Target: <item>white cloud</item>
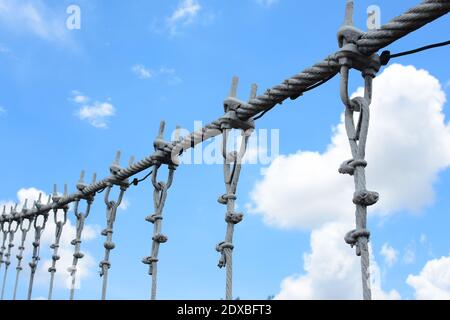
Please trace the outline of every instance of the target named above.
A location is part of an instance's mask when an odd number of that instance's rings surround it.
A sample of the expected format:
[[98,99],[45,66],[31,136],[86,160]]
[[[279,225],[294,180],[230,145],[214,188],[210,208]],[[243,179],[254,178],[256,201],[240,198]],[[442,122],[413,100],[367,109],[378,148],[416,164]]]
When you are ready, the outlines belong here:
[[[311,252],[304,255],[304,273],[300,275],[296,275],[285,278],[282,282],[280,292],[275,299],[289,300],[287,299],[337,299],[341,300],[348,299],[361,299],[362,295],[362,287],[360,269],[360,258],[356,257],[354,249],[344,243],[343,236],[352,226],[341,223],[331,223],[311,232]],[[371,277],[371,286],[373,299],[399,299],[400,296],[397,291],[384,292],[381,288],[381,282],[379,269],[372,256],[370,269]]]
[[[370,129],[367,145],[367,188],[380,193],[380,201],[369,211],[384,215],[403,210],[417,211],[433,202],[434,197],[433,184],[439,173],[450,165],[450,127],[446,124],[442,109],[445,102],[445,95],[437,79],[424,70],[418,70],[412,66],[404,66],[396,64],[385,69],[383,73],[375,79]],[[251,194],[253,202],[253,212],[263,215],[265,222],[279,227],[309,229],[319,226],[328,221],[346,220],[353,215],[354,209],[351,201],[354,188],[352,178],[337,173],[340,164],[351,157],[342,117],[341,123],[333,130],[332,141],[324,153],[301,151],[295,154],[277,157],[264,173],[262,180],[257,182]],[[363,91],[359,88],[358,95]]]
[[[74,224],[68,219],[63,231],[60,241],[59,255],[61,259],[57,261],[55,277],[55,287],[66,288],[71,276],[66,269],[72,265],[73,247],[70,242],[75,238],[76,229]],[[40,256],[42,260],[39,263],[36,275],[36,285],[48,289],[50,275],[48,271],[52,261],[51,258],[53,251],[49,246],[54,242],[55,232],[55,226],[53,218],[53,212],[50,212],[45,229],[41,237]],[[40,192],[42,195],[42,202],[47,204],[48,196],[45,192],[35,188],[24,188],[17,191],[18,211],[22,208],[26,198],[28,201],[28,208],[31,208],[34,201],[38,199]],[[95,261],[92,255],[84,250],[82,250],[85,255],[79,262],[77,269],[77,280],[78,284],[92,275],[92,268],[95,267]],[[95,239],[99,233],[99,227],[86,224],[83,232],[82,241],[88,241]],[[31,259],[31,251],[34,233],[32,228],[26,240],[25,247],[23,265],[26,269],[28,261]],[[15,248],[19,247],[20,236],[15,236]],[[13,201],[0,201],[0,205],[6,204],[11,205]],[[15,259],[11,262],[15,266],[17,262]],[[61,217],[62,211],[57,214]],[[67,213],[70,217],[71,212]]]
[[80,119],[88,121],[91,125],[97,128],[107,128],[107,123],[106,118],[110,117],[115,115],[115,108],[111,103],[107,102],[96,102],[92,105],[85,105],[81,107],[77,114]]
[[60,41],[64,42],[68,40],[68,33],[65,27],[65,21],[66,15],[53,12],[40,0],[0,0],[0,24],[15,32],[30,33],[42,39],[50,41]]
[[139,64],[137,64],[132,67],[132,69],[133,73],[137,75],[139,79],[148,79],[152,77],[153,76],[153,72],[149,69],[144,66],[145,65]]
[[84,95],[80,92],[76,90],[73,90],[72,93],[73,97],[70,99],[74,102],[79,104],[88,103],[90,99],[89,97]]
[[162,79],[169,85],[177,85],[182,82],[182,78],[176,74],[176,69],[162,66],[154,71],[141,64],[135,64],[131,69],[135,75],[137,75],[139,79],[147,79],[151,78],[158,77]]
[[398,251],[396,250],[391,246],[387,243],[384,243],[382,247],[380,253],[384,258],[385,262],[388,266],[393,266],[397,260],[398,258]]
[[123,211],[125,211],[129,208],[130,204],[129,200],[127,198],[123,198],[121,203],[118,208]]
[[[342,115],[341,122],[333,131],[331,143],[324,152],[299,151],[295,154],[277,157],[262,173],[262,179],[256,183],[251,195],[253,213],[261,214],[268,225],[284,228],[311,229],[311,252],[304,256],[304,273],[284,278],[277,299],[361,299],[360,260],[344,242],[343,237],[346,231],[354,228],[354,206],[351,201],[354,188],[352,178],[338,174],[337,170],[342,162],[350,158],[350,153]],[[445,102],[445,95],[437,79],[424,70],[418,70],[412,66],[402,66],[397,64],[389,67],[375,79],[370,131],[367,145],[367,189],[380,192],[380,202],[370,210],[370,214],[388,215],[401,210],[418,211],[433,201],[433,184],[439,173],[450,165],[450,128],[446,123],[442,109]],[[378,299],[401,298],[395,289],[387,293],[382,290],[378,265],[371,256],[372,287],[373,297]],[[390,262],[395,261],[393,251],[386,247],[384,253]],[[414,259],[414,249],[409,245],[406,255],[406,261]],[[356,93],[361,96],[363,89],[359,88]]]
[[0,106],[0,115],[4,113],[6,113],[6,109],[4,107]]
[[431,299],[436,300],[440,299],[445,300],[450,300],[450,256],[428,261],[421,271],[419,275],[409,275],[406,281],[408,285],[414,288],[416,299],[421,299],[426,300]]
[[174,35],[178,33],[178,29],[182,26],[186,26],[192,24],[195,20],[199,13],[202,8],[197,0],[181,0],[178,5],[178,6],[171,16],[167,18],[166,23],[170,33]]
[[403,257],[403,262],[406,264],[413,264],[415,261],[416,260],[415,249],[412,245],[409,245],[406,249],[404,254]]
[[108,118],[114,116],[116,111],[115,107],[109,102],[102,102],[96,101],[91,104],[88,104],[91,99],[80,92],[76,90],[73,90],[70,100],[75,103],[80,105],[80,109],[74,114],[81,119],[86,121],[96,128],[107,128]]
[[263,6],[266,7],[270,7],[275,4],[278,3],[279,0],[255,0],[258,4]]
[[420,238],[419,240],[421,244],[426,244],[427,242],[427,238],[426,234],[422,234],[421,233]]

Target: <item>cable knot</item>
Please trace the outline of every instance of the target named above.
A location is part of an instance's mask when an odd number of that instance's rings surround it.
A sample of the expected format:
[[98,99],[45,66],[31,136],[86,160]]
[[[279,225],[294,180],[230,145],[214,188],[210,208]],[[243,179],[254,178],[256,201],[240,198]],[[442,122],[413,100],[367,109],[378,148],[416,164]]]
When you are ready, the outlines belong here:
[[226,264],[227,261],[226,260],[225,249],[233,250],[234,247],[232,243],[224,241],[223,241],[216,245],[216,251],[222,254],[219,260],[218,267],[221,268],[222,268],[227,265]]
[[342,174],[348,174],[352,176],[353,176],[355,171],[356,167],[364,167],[364,169],[367,165],[367,161],[363,160],[357,160],[351,159],[342,163],[338,171]]
[[104,244],[104,248],[108,250],[111,250],[115,248],[115,243],[111,241],[106,241]]
[[82,252],[78,251],[79,252],[75,252],[73,255],[73,257],[77,258],[75,259],[80,259],[84,257],[84,254]]
[[146,221],[154,224],[157,220],[162,220],[163,218],[161,214],[152,214],[146,217],[145,218]]
[[107,236],[109,232],[110,233],[113,233],[113,230],[111,228],[107,228],[101,231],[101,233],[102,236]]
[[76,244],[81,243],[81,240],[79,239],[74,239],[71,241],[71,245],[75,246]]
[[379,199],[379,194],[376,192],[369,191],[365,190],[360,190],[362,191],[357,191],[354,193],[353,202],[354,204],[364,206],[370,206],[376,204]]
[[145,256],[142,260],[143,263],[147,265],[151,265],[156,262],[158,262],[158,259],[154,257],[150,256],[146,257]]
[[345,242],[351,246],[352,247],[357,246],[356,254],[359,256],[361,255],[361,251],[358,245],[358,242],[359,238],[366,238],[368,241],[370,237],[370,231],[366,229],[355,229],[350,231],[346,234],[344,238]]
[[56,255],[52,255],[52,260],[56,261],[60,259],[60,256],[55,254]]
[[157,234],[152,237],[152,240],[158,243],[164,243],[168,241],[168,237],[162,234]]
[[234,97],[229,97],[224,100],[224,107],[225,115],[219,119],[220,126],[222,130],[231,129],[241,129],[243,130],[254,129],[255,125],[252,119],[245,121],[240,119],[236,111],[242,106],[247,105],[246,103]]
[[108,269],[110,268],[111,264],[110,262],[106,260],[102,260],[99,264],[99,266],[102,270],[100,272],[100,276],[103,276],[105,267]]
[[227,212],[225,219],[226,222],[229,223],[236,224],[240,223],[243,219],[243,213],[239,213]]
[[221,195],[218,199],[218,201],[221,205],[222,204],[226,205],[227,204],[229,200],[236,200],[237,198],[235,194],[223,194],[225,195]]

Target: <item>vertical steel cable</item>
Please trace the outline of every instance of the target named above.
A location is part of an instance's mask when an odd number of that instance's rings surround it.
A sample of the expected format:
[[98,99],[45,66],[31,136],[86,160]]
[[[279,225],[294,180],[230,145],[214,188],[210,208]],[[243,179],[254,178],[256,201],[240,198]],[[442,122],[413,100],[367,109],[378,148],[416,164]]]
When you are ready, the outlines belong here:
[[[33,224],[34,230],[34,240],[32,244],[33,246],[32,260],[29,264],[30,268],[30,276],[28,289],[27,300],[31,300],[35,274],[37,268],[38,262],[40,259],[40,242],[43,231],[44,232],[48,217],[48,210],[35,217]],[[37,202],[35,202],[34,206],[39,208],[41,205],[41,193]],[[42,217],[42,220],[40,224],[38,224],[39,217]],[[49,196],[48,203],[51,201]]]
[[8,233],[8,241],[9,239],[7,253],[5,254],[6,260],[4,261],[5,265],[5,269],[4,274],[0,300],[4,300],[4,294],[6,283],[7,276],[9,267],[11,262],[10,261],[11,251],[14,246],[14,236],[17,231],[19,226],[19,222],[12,219],[17,218],[18,215],[16,210],[17,206],[16,204],[15,208],[11,207],[10,213],[8,217],[9,218]]
[[[21,265],[23,257],[23,252],[25,249],[25,243],[27,235],[32,225],[34,217],[24,218],[24,216],[27,212],[28,211],[27,206],[28,199],[26,199],[23,207],[22,208],[22,215],[20,219],[20,229],[22,233],[21,236],[21,242],[18,248],[20,250],[19,251],[16,257],[17,258],[16,275],[14,287],[13,298],[14,301],[16,298],[19,279],[20,274],[23,269],[22,265]],[[27,219],[28,223],[29,224],[24,224],[24,223]]]
[[[53,210],[53,214],[55,226],[55,238],[54,243],[49,247],[53,250],[52,261],[52,265],[48,270],[51,274],[50,278],[50,282],[48,296],[48,300],[52,300],[55,272],[56,274],[56,262],[61,258],[58,254],[60,239],[62,234],[63,228],[67,221],[67,213],[69,209],[68,204],[62,208],[63,212],[63,218],[61,219],[58,218],[58,209],[54,208]],[[57,187],[55,183],[54,187],[53,202],[57,203],[60,199],[57,193]],[[67,184],[64,187],[64,196],[67,196]]]

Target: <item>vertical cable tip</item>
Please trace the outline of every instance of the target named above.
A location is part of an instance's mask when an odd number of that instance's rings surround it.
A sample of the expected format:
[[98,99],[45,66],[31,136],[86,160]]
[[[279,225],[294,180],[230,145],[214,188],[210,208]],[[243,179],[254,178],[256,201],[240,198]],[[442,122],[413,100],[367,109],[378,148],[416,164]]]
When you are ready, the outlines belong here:
[[119,149],[116,153],[115,160],[114,159],[114,164],[115,164],[119,165],[121,156],[121,152]]
[[66,197],[68,194],[68,188],[67,184],[64,184],[64,196]]
[[176,142],[178,142],[180,138],[180,134],[181,126],[179,125],[177,125],[175,130],[175,134],[174,138]]
[[165,129],[165,122],[166,121],[162,120],[161,119],[158,133],[158,137],[163,138]]
[[94,171],[92,181],[93,185],[96,181],[97,175]]
[[28,201],[28,199],[25,199],[23,206],[23,209],[27,209]]
[[54,184],[53,187],[53,195],[56,196],[57,196],[57,184]]
[[129,160],[129,166],[130,166],[134,163],[135,157],[132,155]]
[[256,98],[257,94],[258,85],[256,84],[252,84],[251,88],[250,99],[250,100]]
[[354,25],[353,21],[354,9],[354,1],[352,0],[348,0],[346,1],[346,5],[345,16],[344,25],[348,26],[352,26]]
[[42,193],[39,193],[38,200],[39,204],[41,201],[42,197]]
[[82,170],[80,173],[80,175],[79,182],[82,183],[84,182],[85,172],[85,170]]
[[237,89],[239,81],[239,77],[235,76],[232,79],[232,83],[229,96],[232,97],[236,97],[237,95]]

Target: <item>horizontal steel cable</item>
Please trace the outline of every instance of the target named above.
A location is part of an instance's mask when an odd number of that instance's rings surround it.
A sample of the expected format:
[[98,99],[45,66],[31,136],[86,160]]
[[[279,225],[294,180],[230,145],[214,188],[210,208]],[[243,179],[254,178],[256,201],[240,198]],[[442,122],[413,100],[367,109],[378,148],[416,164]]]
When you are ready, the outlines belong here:
[[[323,60],[297,74],[278,85],[268,90],[263,94],[252,99],[247,103],[242,103],[236,110],[237,116],[244,121],[269,109],[289,98],[296,99],[308,88],[326,79],[335,75],[339,72],[339,66],[334,53]],[[395,18],[379,29],[364,33],[357,42],[358,49],[363,53],[369,55],[401,38],[446,14],[450,11],[450,0],[426,0],[412,8],[405,13]],[[26,217],[32,216],[55,209],[58,209],[76,200],[85,198],[107,187],[113,181],[124,180],[154,165],[157,161],[154,153],[145,158],[121,170],[116,174],[94,183],[75,193],[61,198],[59,202],[40,206],[27,212]],[[221,118],[215,121],[201,129],[190,134],[180,141],[172,142],[169,148],[177,153],[190,148],[204,141],[221,134],[220,128]]]

